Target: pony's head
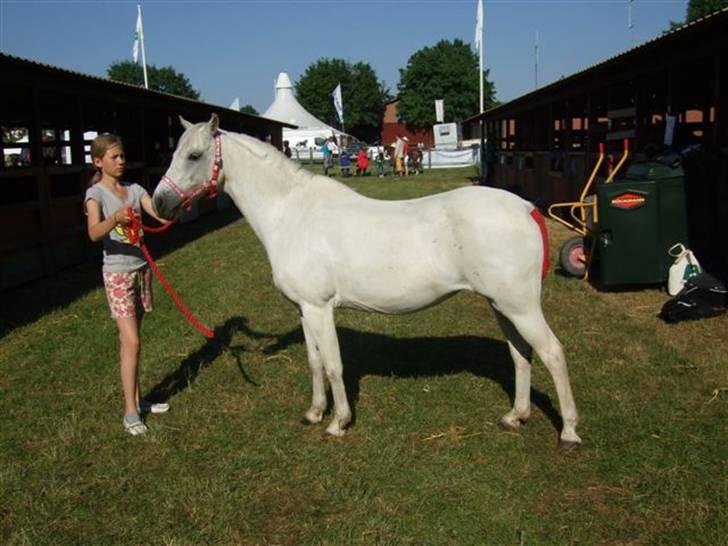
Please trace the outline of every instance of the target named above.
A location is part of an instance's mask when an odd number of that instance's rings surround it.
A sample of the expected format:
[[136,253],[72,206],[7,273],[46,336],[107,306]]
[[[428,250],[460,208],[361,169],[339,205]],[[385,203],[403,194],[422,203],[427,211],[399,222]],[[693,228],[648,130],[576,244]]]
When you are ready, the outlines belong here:
[[181,207],[189,208],[196,198],[202,195],[215,193],[218,179],[221,175],[222,161],[220,154],[219,118],[213,113],[209,122],[193,124],[180,117],[181,122],[185,130],[180,139],[172,158],[171,164],[155,190],[153,197],[154,206],[162,218],[173,219],[179,212]]

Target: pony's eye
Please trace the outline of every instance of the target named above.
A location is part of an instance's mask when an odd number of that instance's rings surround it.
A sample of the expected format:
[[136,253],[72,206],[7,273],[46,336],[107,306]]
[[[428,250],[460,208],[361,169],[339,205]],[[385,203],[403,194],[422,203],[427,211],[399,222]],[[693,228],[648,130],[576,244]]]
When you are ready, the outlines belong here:
[[188,157],[189,160],[191,161],[195,161],[199,160],[202,154],[198,153],[190,153]]

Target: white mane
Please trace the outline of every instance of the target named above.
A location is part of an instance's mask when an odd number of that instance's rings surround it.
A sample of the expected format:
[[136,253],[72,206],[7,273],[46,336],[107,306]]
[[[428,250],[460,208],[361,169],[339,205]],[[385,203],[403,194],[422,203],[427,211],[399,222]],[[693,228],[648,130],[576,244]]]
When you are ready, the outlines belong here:
[[257,138],[244,134],[220,130],[220,132],[255,156],[256,160],[261,162],[260,169],[266,173],[266,177],[270,177],[270,173],[276,173],[276,179],[293,188],[301,185],[314,184],[349,192],[354,192],[349,187],[331,178],[316,174],[307,169],[300,163],[293,161],[274,146]]

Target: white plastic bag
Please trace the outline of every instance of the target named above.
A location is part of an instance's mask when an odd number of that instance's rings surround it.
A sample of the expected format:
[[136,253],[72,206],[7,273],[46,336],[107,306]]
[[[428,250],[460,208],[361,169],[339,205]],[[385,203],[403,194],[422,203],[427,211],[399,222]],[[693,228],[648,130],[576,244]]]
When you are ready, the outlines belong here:
[[702,272],[701,266],[691,250],[687,249],[683,244],[677,243],[668,250],[669,255],[675,258],[675,261],[669,269],[668,278],[668,292],[670,296],[675,296],[682,290],[686,281]]

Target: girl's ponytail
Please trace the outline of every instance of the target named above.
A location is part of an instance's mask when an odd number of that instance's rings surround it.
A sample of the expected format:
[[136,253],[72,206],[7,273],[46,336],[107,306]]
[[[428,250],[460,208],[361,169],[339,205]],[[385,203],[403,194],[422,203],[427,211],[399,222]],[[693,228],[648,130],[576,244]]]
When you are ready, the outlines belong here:
[[102,176],[101,169],[94,166],[92,172],[91,176],[89,177],[88,184],[89,187],[99,182],[100,181]]

